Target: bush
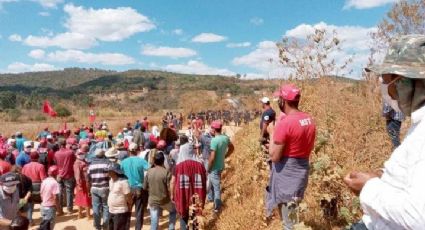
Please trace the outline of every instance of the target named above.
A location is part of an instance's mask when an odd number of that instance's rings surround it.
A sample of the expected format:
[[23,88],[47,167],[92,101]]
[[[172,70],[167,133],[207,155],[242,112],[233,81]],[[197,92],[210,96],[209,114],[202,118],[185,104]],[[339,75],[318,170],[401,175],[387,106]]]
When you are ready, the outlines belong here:
[[18,121],[19,118],[22,114],[20,110],[16,109],[10,109],[8,110],[7,111],[7,116],[9,121]]
[[57,112],[57,116],[60,117],[68,117],[72,115],[72,113],[65,107],[61,105],[57,105],[59,106],[56,106],[55,111]]
[[44,116],[40,114],[38,114],[33,117],[32,118],[33,121],[44,121],[48,119]]

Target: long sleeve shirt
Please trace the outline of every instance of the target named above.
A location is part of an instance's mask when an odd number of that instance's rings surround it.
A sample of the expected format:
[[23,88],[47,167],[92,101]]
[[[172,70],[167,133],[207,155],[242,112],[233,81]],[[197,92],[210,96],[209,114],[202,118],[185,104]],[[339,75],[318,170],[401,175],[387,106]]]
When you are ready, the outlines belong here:
[[390,158],[384,165],[384,172],[381,178],[375,178],[368,181],[363,188],[360,195],[360,200],[362,208],[364,212],[363,221],[369,230],[380,230],[419,229],[425,229],[425,147],[425,106],[412,113],[411,119],[412,125],[406,137],[399,147],[395,149]]

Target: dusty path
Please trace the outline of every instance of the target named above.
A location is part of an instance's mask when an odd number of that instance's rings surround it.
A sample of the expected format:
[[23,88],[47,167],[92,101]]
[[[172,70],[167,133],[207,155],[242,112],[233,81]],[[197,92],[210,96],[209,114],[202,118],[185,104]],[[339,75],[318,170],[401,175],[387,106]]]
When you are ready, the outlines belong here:
[[[72,214],[66,214],[63,216],[57,217],[56,220],[55,230],[87,230],[94,229],[93,224],[93,220],[89,220],[86,218],[78,219],[78,215],[77,212]],[[40,207],[37,203],[33,214],[33,218],[35,225],[29,229],[33,230],[37,230],[41,220],[40,215]],[[233,137],[237,131],[241,129],[240,127],[229,126],[225,126],[224,131],[229,137]],[[168,213],[164,211],[163,215],[160,220],[160,225],[159,229],[168,229]],[[143,229],[150,229],[150,222],[149,209],[145,212]],[[135,225],[135,219],[134,214],[131,219],[131,229],[133,229]],[[210,212],[213,206],[210,205],[206,205],[206,212]],[[176,229],[180,229],[179,225],[179,221],[177,219],[176,224]],[[184,132],[185,130],[180,131]]]

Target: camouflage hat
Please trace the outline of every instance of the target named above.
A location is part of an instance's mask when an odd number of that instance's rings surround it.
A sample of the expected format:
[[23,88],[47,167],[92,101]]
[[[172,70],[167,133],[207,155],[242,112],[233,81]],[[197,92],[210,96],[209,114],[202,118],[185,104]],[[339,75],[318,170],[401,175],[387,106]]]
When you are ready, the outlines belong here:
[[379,65],[374,65],[370,66],[365,69],[368,72],[374,72],[380,75],[385,74],[395,74],[403,76],[409,78],[420,78],[425,79],[425,35],[405,35],[397,38],[392,41],[389,48],[388,52],[385,58],[383,63]]

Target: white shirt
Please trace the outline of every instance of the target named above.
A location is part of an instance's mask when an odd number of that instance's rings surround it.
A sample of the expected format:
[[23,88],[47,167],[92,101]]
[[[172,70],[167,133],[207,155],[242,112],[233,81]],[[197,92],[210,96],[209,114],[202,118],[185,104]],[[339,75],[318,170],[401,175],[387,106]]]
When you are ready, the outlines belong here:
[[360,196],[361,205],[364,212],[363,221],[369,230],[390,230],[412,229],[416,230],[425,229],[425,106],[412,113],[412,124],[407,135],[399,147],[395,149],[390,158],[384,165],[384,172],[381,178],[375,178],[368,181],[362,189]]

